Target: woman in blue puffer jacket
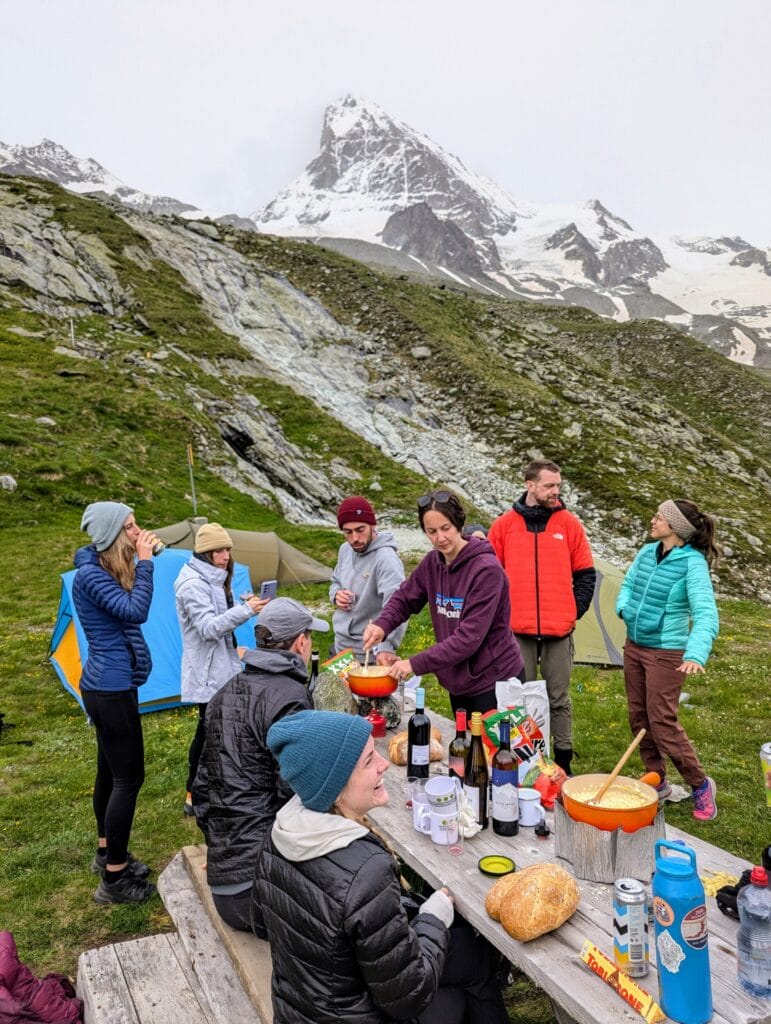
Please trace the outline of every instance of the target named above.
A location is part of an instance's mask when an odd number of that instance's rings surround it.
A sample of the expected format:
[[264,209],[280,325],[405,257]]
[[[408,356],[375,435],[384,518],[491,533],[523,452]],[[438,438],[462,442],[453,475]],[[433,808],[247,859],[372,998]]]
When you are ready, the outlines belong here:
[[140,627],[147,619],[153,592],[152,550],[158,541],[154,534],[137,526],[131,507],[117,502],[94,502],[85,509],[81,524],[94,543],[76,551],[73,600],[88,643],[88,655],[80,681],[81,695],[86,711],[95,727],[97,743],[97,770],[93,795],[93,807],[97,823],[98,846],[91,868],[103,875],[93,899],[102,904],[145,902],[156,890],[146,879],[150,869],[128,853],[128,843],[139,790],[144,780],[144,753],[137,688],[147,680],[153,664]]
[[684,678],[691,674],[702,673],[720,626],[709,568],[718,558],[713,520],[687,500],[663,501],[650,523],[653,542],[642,548],[625,576],[615,609],[625,622],[628,637],[624,649],[624,674],[632,733],[647,729],[639,748],[647,771],[655,771],[662,777],[658,792],[662,800],[672,791],[665,774],[665,760],[668,756],[693,791],[695,820],[704,821],[716,818],[715,782],[706,775],[692,744],[678,719],[679,700]]

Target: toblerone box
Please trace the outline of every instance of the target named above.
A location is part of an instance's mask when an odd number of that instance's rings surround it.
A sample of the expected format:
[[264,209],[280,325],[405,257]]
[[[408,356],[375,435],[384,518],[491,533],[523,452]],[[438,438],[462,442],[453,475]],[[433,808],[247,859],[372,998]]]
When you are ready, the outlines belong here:
[[665,1016],[653,999],[653,997],[617,967],[615,963],[590,942],[586,941],[581,950],[580,959],[596,974],[609,985],[649,1024],[653,1024],[665,1020]]

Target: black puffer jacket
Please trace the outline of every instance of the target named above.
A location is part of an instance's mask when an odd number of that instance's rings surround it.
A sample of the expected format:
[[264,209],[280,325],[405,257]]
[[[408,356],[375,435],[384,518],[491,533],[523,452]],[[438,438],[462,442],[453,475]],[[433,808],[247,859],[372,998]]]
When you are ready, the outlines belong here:
[[[291,861],[277,851],[274,831],[261,850],[252,897],[260,910],[270,939],[273,965],[272,990],[275,1024],[378,1024],[393,1021],[412,1021],[428,1006],[437,991],[449,940],[448,928],[431,913],[419,913],[411,926],[400,902],[401,891],[394,859],[371,832],[354,839],[347,846],[311,859]],[[282,810],[281,818],[293,808],[294,802]],[[315,814],[317,820],[337,816]],[[315,834],[323,835],[323,821]]]
[[248,650],[244,658],[246,669],[228,681],[207,705],[205,744],[193,789],[193,804],[197,820],[207,840],[207,879],[210,887],[252,882],[256,855],[281,806],[291,797],[292,792],[281,780],[276,762],[266,745],[266,735],[271,725],[284,716],[314,706],[307,690],[307,669],[298,655],[285,650]]

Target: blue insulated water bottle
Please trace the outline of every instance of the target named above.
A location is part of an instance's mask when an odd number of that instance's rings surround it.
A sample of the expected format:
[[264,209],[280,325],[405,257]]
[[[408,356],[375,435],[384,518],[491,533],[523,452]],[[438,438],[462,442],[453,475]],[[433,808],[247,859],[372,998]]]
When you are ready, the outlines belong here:
[[691,848],[684,844],[658,840],[655,845],[655,872],[652,885],[656,955],[657,959],[661,1008],[668,1017],[679,1024],[706,1024],[713,1016],[708,944],[707,915],[704,889],[697,873],[696,856]]

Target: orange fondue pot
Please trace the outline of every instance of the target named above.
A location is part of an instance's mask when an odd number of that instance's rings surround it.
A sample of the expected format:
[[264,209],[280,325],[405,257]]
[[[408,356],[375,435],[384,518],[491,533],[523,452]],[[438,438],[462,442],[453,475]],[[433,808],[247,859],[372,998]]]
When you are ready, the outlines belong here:
[[347,683],[351,692],[360,697],[374,698],[385,697],[394,692],[398,686],[398,681],[389,672],[388,666],[376,666],[358,667],[349,669],[346,674]]
[[603,797],[603,804],[612,797],[613,792],[622,787],[625,796],[635,795],[639,801],[634,807],[614,808],[585,802],[594,796],[608,777],[609,773],[587,774],[569,778],[563,783],[561,792],[564,808],[573,820],[590,824],[604,831],[614,831],[619,828],[628,833],[652,824],[658,811],[658,793],[653,787],[661,781],[658,773],[650,772],[638,780],[619,775]]

